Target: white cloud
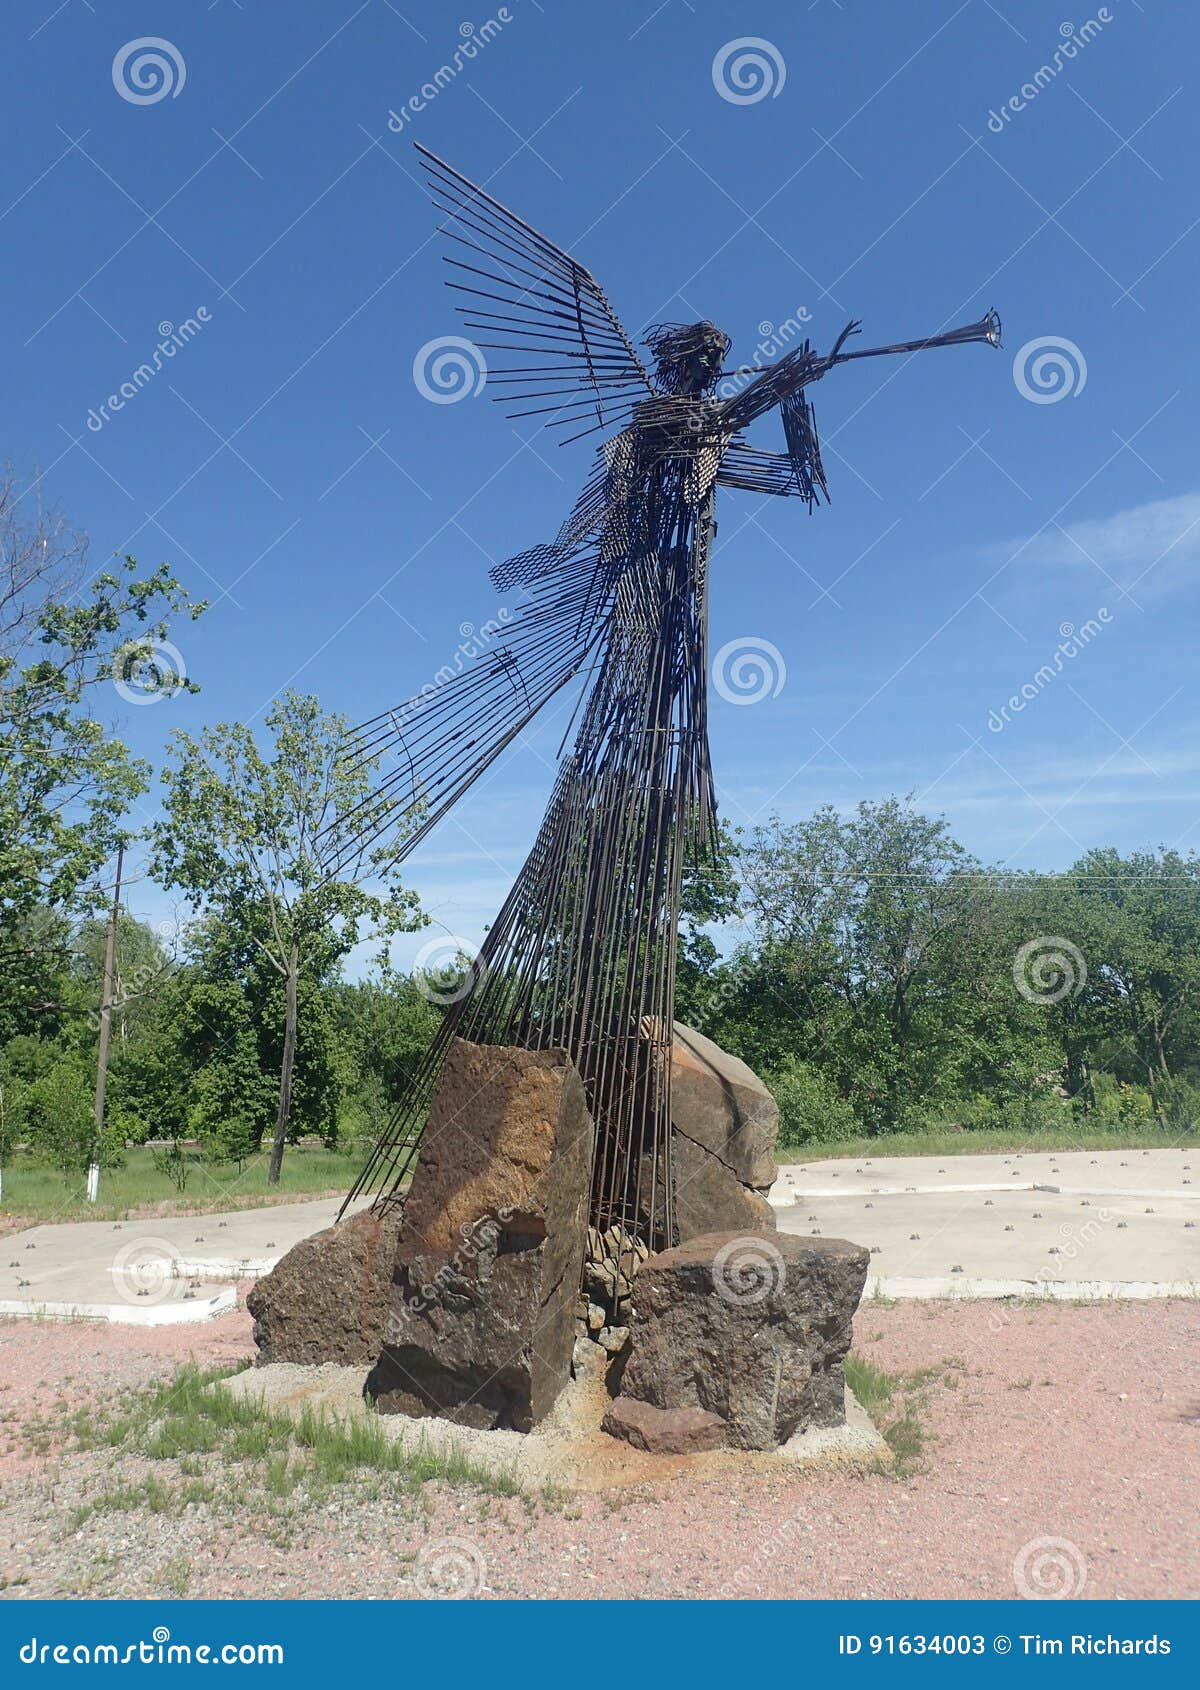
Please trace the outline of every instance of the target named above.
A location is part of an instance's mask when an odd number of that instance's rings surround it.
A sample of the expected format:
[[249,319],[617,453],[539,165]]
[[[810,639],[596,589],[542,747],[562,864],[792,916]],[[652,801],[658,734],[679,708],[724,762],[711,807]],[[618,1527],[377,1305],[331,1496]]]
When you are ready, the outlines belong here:
[[1048,525],[1031,537],[995,549],[996,559],[1045,568],[1098,566],[1105,574],[1136,595],[1139,589],[1153,591],[1195,580],[1200,572],[1200,491],[1152,502],[1103,517],[1065,525]]

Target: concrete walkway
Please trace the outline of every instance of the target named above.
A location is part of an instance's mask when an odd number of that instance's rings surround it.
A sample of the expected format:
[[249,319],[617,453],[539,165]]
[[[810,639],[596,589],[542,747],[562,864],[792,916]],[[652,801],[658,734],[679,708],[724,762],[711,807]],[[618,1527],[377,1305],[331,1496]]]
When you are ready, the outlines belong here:
[[235,1281],[260,1278],[299,1240],[334,1223],[340,1204],[337,1198],[194,1216],[108,1222],[82,1222],[40,1226],[0,1239],[0,1317],[90,1319],[128,1324],[154,1325],[203,1320],[236,1306]]
[[[872,1248],[868,1293],[892,1297],[1049,1297],[1083,1299],[1200,1295],[1200,1150],[1173,1149],[824,1161],[784,1165],[771,1197],[781,1232],[846,1237]],[[150,1325],[202,1320],[236,1305],[235,1281],[261,1277],[296,1241],[333,1223],[340,1203],[335,1198],[228,1213],[137,1221],[46,1225],[0,1239],[0,1317],[88,1319]]]
[[785,1165],[771,1195],[779,1230],[797,1234],[847,1237],[872,1250],[867,1295],[926,1298],[1039,1296],[1068,1299],[1200,1296],[1200,1150],[1185,1148],[917,1158],[874,1158],[857,1162],[834,1160]]

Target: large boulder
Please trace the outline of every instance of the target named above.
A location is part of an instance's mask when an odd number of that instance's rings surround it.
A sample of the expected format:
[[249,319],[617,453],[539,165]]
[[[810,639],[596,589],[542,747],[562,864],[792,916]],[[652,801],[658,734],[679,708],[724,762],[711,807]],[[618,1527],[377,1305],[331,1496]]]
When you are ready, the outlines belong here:
[[779,1110],[769,1090],[747,1065],[698,1032],[676,1022],[671,1061],[671,1086],[676,1219],[681,1242],[715,1231],[773,1231],[776,1222],[766,1195],[778,1174],[774,1156]]
[[868,1250],[844,1240],[727,1233],[701,1236],[648,1259],[641,1266],[634,1285],[630,1351],[621,1380],[621,1395],[663,1410],[698,1409],[721,1418],[729,1447],[770,1450],[809,1426],[835,1426],[844,1422],[844,1358],[851,1342],[851,1322],[866,1280]]
[[365,1387],[383,1412],[444,1416],[468,1426],[528,1430],[548,1413],[569,1376],[575,1332],[575,1307],[587,1230],[593,1127],[580,1077],[564,1051],[477,1046],[456,1038],[450,1047],[422,1140],[397,1250],[385,1344]]
[[393,1266],[401,1218],[398,1208],[390,1206],[381,1211],[365,1210],[297,1243],[249,1293],[246,1306],[253,1317],[259,1364],[286,1362],[305,1364],[371,1365],[379,1355],[390,1305]]

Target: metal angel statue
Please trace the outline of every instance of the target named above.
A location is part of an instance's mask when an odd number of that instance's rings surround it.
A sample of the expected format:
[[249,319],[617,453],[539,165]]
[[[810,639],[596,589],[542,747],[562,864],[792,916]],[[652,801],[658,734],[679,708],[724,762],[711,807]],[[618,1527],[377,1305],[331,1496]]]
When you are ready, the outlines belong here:
[[[397,1200],[413,1160],[447,1045],[455,1035],[483,1044],[565,1048],[583,1076],[597,1128],[590,1209],[597,1228],[621,1224],[656,1249],[675,1241],[671,1108],[671,1055],[678,922],[683,874],[715,848],[715,802],[707,733],[708,577],[717,488],[802,498],[811,509],[828,492],[808,387],[848,360],[978,342],[1000,345],[996,314],[946,334],[869,350],[842,350],[859,325],[850,323],[826,355],[800,343],[768,368],[726,372],[730,339],[711,322],[657,325],[647,335],[648,369],[590,271],[437,157],[418,147],[450,247],[450,284],[512,417],[543,416],[570,439],[603,430],[590,478],[554,540],[512,558],[491,572],[498,590],[523,589],[523,601],[497,643],[460,675],[359,728],[358,755],[390,754],[383,791],[393,818],[408,821],[414,846],[560,690],[578,679],[575,727],[534,845],[387,1131],[352,1191]],[[747,442],[747,427],[778,407],[786,450],[766,451]]]

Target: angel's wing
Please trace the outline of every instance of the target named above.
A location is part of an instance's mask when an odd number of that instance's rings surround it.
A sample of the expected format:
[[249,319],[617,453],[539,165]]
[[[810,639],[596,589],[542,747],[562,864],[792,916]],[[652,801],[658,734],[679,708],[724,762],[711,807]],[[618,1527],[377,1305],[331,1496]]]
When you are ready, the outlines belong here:
[[595,278],[582,265],[430,151],[416,143],[436,208],[446,216],[440,230],[453,242],[455,255],[445,258],[457,275],[448,285],[464,298],[457,308],[471,330],[494,337],[476,342],[488,355],[487,381],[512,417],[552,414],[548,426],[584,423],[571,439],[595,429],[624,425],[634,404],[653,392],[649,377],[632,343]]

